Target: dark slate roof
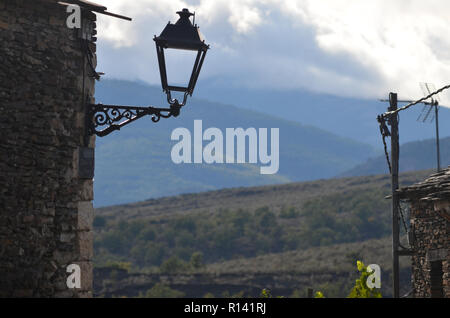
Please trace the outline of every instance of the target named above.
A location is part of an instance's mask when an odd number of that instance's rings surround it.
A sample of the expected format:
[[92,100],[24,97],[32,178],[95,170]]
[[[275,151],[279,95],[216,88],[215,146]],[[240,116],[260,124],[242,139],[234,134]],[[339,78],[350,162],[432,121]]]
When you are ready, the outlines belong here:
[[425,180],[404,188],[398,190],[401,198],[408,199],[418,198],[423,200],[450,199],[450,166],[437,173],[433,174]]

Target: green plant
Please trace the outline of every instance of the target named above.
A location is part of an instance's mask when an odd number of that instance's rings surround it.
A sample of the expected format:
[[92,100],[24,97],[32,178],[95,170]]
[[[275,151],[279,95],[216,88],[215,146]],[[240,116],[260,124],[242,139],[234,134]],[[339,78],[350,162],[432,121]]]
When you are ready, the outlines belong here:
[[93,221],[93,226],[96,228],[101,228],[105,227],[107,222],[106,223],[106,218],[101,216],[95,216],[94,220]]
[[160,267],[160,271],[163,273],[171,274],[180,272],[184,271],[188,268],[188,264],[184,261],[175,256],[172,256],[172,257],[163,262]]
[[300,215],[300,211],[297,211],[295,207],[288,207],[290,208],[283,207],[280,212],[280,218],[289,219],[295,218],[299,216]]
[[367,267],[361,261],[357,261],[357,266],[358,270],[361,274],[360,278],[356,280],[355,285],[347,298],[381,298],[382,296],[380,292],[377,288],[369,288],[367,282],[368,277],[372,274],[367,270]]
[[113,269],[117,269],[124,270],[128,272],[130,272],[131,268],[131,263],[129,262],[111,261],[108,261],[105,266]]
[[325,298],[322,292],[318,291],[317,291],[314,298]]
[[272,298],[271,291],[267,289],[263,289],[261,292],[261,298]]
[[203,258],[203,253],[199,252],[194,252],[191,256],[190,261],[190,265],[194,270],[196,269],[200,269],[204,267]]
[[180,291],[172,289],[171,288],[160,283],[157,283],[150,289],[146,292],[146,297],[149,298],[180,298],[184,297],[184,293]]
[[[361,276],[356,280],[355,284],[347,298],[382,298],[381,292],[376,288],[368,288],[367,280],[371,274],[367,269],[367,267],[362,262],[358,260],[357,265],[358,271],[361,272]],[[317,291],[314,298],[324,298],[323,292]]]
[[273,296],[270,290],[268,289],[263,289],[261,292],[261,293],[260,297],[263,298],[284,298],[284,296]]

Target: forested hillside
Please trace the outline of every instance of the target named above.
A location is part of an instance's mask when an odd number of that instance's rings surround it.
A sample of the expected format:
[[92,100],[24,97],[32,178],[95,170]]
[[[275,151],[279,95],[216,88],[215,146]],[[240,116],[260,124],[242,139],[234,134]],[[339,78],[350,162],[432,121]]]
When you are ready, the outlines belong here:
[[[326,180],[313,182],[254,188],[244,188],[167,198],[159,202],[155,200],[129,205],[98,209],[94,224],[96,229],[95,246],[95,264],[99,267],[106,267],[123,262],[131,272],[146,273],[153,275],[172,275],[213,272],[232,272],[236,279],[240,268],[250,272],[257,272],[264,268],[266,272],[277,272],[277,258],[287,252],[298,253],[308,250],[310,258],[298,263],[298,270],[303,272],[318,259],[326,257],[335,250],[342,250],[341,245],[381,240],[390,235],[390,201],[384,198],[390,191],[389,176],[382,176]],[[354,248],[346,253],[348,257],[340,257],[329,266],[339,272],[353,264],[341,263],[346,259],[359,257]],[[430,171],[405,174],[401,176],[402,185],[410,184],[424,178]],[[363,252],[366,263],[378,258],[386,260],[387,255],[380,255],[379,251]],[[224,204],[224,199],[232,201],[233,196],[236,203]],[[185,203],[175,207],[180,200]],[[242,279],[249,274],[242,273]],[[258,265],[257,259],[264,260]],[[249,264],[243,267],[236,264]]]

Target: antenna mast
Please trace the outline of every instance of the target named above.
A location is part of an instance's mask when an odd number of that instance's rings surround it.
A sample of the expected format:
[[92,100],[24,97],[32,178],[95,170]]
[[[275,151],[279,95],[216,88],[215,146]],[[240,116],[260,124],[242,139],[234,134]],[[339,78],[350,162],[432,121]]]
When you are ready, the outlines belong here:
[[[431,98],[431,102],[425,102],[424,109],[423,107],[422,112],[419,116],[417,120],[419,121],[426,122],[430,114],[434,108],[435,113],[434,118],[436,130],[436,146],[437,168],[437,172],[441,171],[440,156],[440,149],[439,126],[439,102],[440,100],[438,95],[434,95],[436,96]],[[420,83],[420,86],[424,94],[427,95],[436,90],[434,84],[430,83]],[[433,118],[430,119],[433,121]]]

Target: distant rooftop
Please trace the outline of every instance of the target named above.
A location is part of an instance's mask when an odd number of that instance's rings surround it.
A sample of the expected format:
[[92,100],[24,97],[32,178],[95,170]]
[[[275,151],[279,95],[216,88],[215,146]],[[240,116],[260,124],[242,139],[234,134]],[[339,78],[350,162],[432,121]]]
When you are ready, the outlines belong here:
[[425,180],[404,188],[399,189],[400,197],[404,199],[408,199],[419,198],[422,200],[435,200],[446,199],[450,200],[450,166],[437,173],[433,174]]

